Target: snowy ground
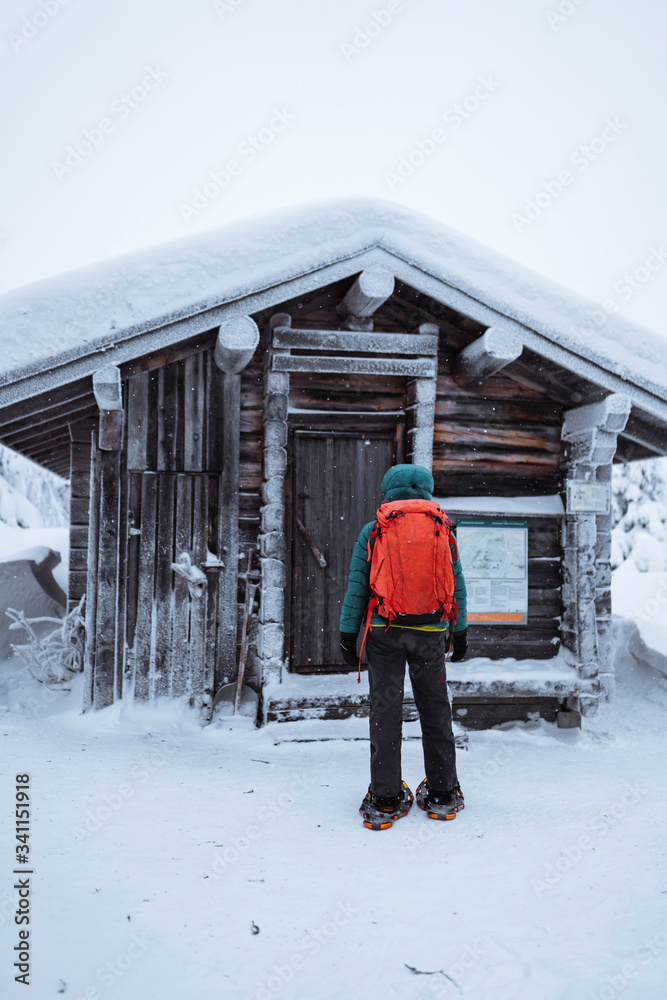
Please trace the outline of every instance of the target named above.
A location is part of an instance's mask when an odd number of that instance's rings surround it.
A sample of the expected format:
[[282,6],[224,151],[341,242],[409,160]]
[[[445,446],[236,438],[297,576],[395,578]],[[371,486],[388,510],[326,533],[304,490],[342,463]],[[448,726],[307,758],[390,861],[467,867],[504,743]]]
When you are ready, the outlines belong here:
[[[11,696],[0,718],[3,766],[1,838],[4,864],[0,909],[3,997],[24,996],[23,986],[13,982],[16,894],[12,891],[14,774],[29,773],[32,800],[31,995],[39,1000],[161,1000],[280,997],[307,1000],[455,997],[524,1000],[663,1000],[667,995],[666,734],[667,681],[620,653],[618,696],[580,731],[560,731],[544,722],[470,734],[469,749],[458,754],[466,808],[453,823],[434,823],[416,808],[386,833],[364,830],[357,810],[368,781],[366,722],[314,722],[202,731],[179,705],[155,709],[115,706],[93,716],[79,715],[80,691],[47,702]],[[423,776],[419,739],[404,740],[404,775],[413,788]]]
[[612,575],[612,607],[635,622],[645,643],[652,649],[657,651],[667,658],[667,572],[634,573],[623,568]]

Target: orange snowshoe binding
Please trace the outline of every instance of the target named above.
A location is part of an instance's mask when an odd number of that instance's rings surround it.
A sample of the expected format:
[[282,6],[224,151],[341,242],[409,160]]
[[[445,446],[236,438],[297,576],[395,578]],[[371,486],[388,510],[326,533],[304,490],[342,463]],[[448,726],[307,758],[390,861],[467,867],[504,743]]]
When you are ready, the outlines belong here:
[[454,820],[458,812],[464,809],[464,797],[458,782],[451,791],[445,794],[437,793],[429,793],[427,779],[425,778],[416,789],[416,797],[417,805],[426,812],[429,818],[437,820]]
[[375,796],[370,787],[359,809],[365,827],[372,830],[381,830],[390,828],[395,821],[407,815],[414,801],[414,796],[407,784],[403,780],[400,794],[389,799]]

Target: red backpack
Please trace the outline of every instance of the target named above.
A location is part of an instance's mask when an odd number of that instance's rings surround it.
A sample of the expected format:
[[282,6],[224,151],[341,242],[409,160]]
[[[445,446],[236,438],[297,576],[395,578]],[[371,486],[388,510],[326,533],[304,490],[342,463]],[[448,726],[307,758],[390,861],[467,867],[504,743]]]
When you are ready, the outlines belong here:
[[[383,503],[377,512],[377,518],[368,542],[368,558],[371,562],[370,575],[371,598],[360,656],[374,610],[390,624],[399,615],[421,615],[440,612],[440,622],[446,618],[450,622],[452,634],[458,610],[454,597],[455,583],[450,538],[456,550],[451,521],[436,502],[419,499],[409,499]],[[376,542],[371,550],[371,541],[374,537]]]

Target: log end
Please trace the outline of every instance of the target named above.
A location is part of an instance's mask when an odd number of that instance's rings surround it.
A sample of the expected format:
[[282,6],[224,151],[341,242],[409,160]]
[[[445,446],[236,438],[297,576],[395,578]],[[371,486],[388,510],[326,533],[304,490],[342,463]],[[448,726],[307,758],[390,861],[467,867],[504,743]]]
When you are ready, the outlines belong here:
[[259,328],[250,316],[241,316],[228,320],[220,326],[214,350],[214,361],[218,368],[228,375],[238,374],[245,368],[252,358],[260,340]]

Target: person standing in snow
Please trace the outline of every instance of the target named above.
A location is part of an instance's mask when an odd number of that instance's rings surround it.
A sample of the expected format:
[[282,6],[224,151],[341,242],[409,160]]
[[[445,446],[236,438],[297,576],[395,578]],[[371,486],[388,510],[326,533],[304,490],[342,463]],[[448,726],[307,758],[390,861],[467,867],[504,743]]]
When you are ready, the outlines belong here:
[[[403,687],[407,660],[416,705],[420,719],[426,776],[417,789],[417,802],[432,819],[452,820],[463,807],[463,796],[457,779],[451,707],[447,689],[445,666],[451,623],[438,611],[417,615],[400,615],[400,622],[382,617],[374,606],[366,641],[370,697],[370,786],[360,808],[365,827],[384,830],[408,811],[415,798],[402,778],[401,761]],[[372,601],[371,578],[371,557],[376,543],[375,522],[370,522],[361,529],[352,555],[347,590],[340,617],[340,644],[343,657],[350,666],[357,666],[357,636]],[[389,468],[382,481],[384,504],[410,500],[431,501],[434,483],[431,473],[424,466],[401,464]],[[463,660],[467,649],[467,626],[465,582],[455,543],[450,536],[449,541],[457,614],[453,627],[453,661]]]

